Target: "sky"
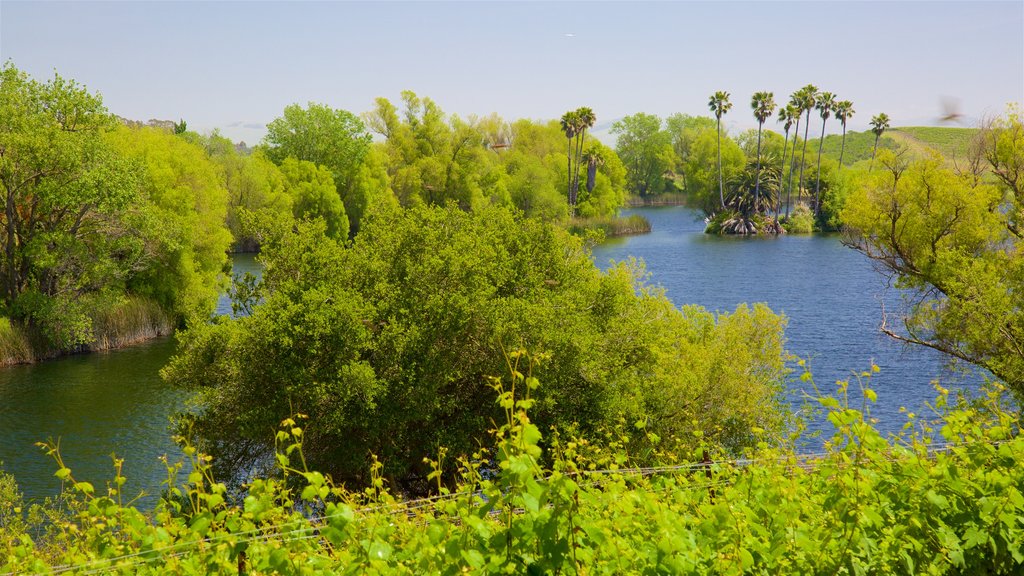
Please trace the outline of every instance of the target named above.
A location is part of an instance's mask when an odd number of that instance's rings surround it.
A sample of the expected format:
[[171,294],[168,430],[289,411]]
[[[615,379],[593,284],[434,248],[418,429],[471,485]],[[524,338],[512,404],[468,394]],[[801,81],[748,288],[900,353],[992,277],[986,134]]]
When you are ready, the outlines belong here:
[[[190,129],[206,132],[217,129],[232,139],[254,144],[265,135],[265,126],[290,104],[316,102],[358,113],[370,110],[377,96],[397,102],[403,89],[431,98],[447,112],[461,115],[497,113],[505,118],[558,119],[565,111],[588,105],[597,113],[597,135],[608,140],[607,129],[614,120],[636,113],[708,115],[707,98],[717,90],[729,91],[734,106],[723,121],[732,132],[757,126],[748,104],[754,91],[773,91],[777,103],[808,82],[855,103],[849,130],[866,130],[872,115],[887,112],[893,126],[936,125],[948,105],[963,113],[965,126],[1004,111],[1007,103],[1024,101],[1024,0],[997,2],[852,2],[848,1],[602,2],[63,2],[0,0],[0,58],[41,80],[58,73],[100,93],[109,111],[130,119],[186,120]],[[831,121],[827,132],[839,132],[839,124]]]

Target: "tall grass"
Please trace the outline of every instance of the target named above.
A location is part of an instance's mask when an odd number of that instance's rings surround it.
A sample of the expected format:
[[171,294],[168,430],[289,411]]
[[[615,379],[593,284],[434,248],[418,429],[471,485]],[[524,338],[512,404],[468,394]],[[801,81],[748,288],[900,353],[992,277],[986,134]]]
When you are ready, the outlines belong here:
[[10,319],[5,317],[0,317],[0,365],[9,365],[32,362],[35,357],[33,345],[26,329],[18,323],[12,323]]
[[35,327],[0,316],[0,366],[29,363],[74,353],[110,350],[125,347],[170,334],[174,328],[173,320],[155,301],[139,296],[128,296],[114,299],[98,298],[87,307],[93,338],[89,344],[71,349],[61,349],[53,344]]
[[158,337],[170,334],[173,329],[173,323],[165,311],[154,301],[138,296],[128,296],[110,305],[96,307],[92,315],[94,341],[88,346],[89,350],[104,350],[120,348]]
[[644,216],[637,214],[622,217],[596,217],[573,220],[568,229],[574,234],[580,234],[592,230],[599,230],[603,232],[605,237],[645,234],[651,231],[651,224]]

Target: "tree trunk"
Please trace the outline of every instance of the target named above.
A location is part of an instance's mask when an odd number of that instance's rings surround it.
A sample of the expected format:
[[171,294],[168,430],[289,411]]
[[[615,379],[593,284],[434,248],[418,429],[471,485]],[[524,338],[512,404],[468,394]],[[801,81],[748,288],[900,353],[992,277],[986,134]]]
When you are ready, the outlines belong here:
[[595,186],[597,167],[596,162],[589,162],[588,165],[587,178],[587,182],[586,187],[588,194],[592,192]]
[[802,199],[803,179],[805,162],[807,138],[808,137],[810,109],[807,109],[807,117],[805,123],[805,137],[802,149],[802,154],[801,159],[798,194],[798,202]]
[[820,214],[820,197],[819,193],[820,189],[820,162],[824,139],[824,135],[827,118],[823,118],[822,130],[821,137],[819,141],[819,149],[817,157],[817,163],[816,184],[814,200],[815,206],[814,212],[816,217]]
[[788,220],[790,213],[791,200],[792,180],[793,173],[795,170],[796,165],[795,152],[796,140],[799,134],[799,125],[801,119],[799,115],[796,120],[794,138],[794,153],[791,162],[791,169],[788,177],[787,196],[786,219]]
[[762,129],[763,123],[759,121],[757,157],[757,165],[755,179],[755,197],[754,208],[755,214],[759,213],[759,180],[761,165],[761,159]]
[[717,129],[718,139],[718,147],[717,151],[718,163],[719,188],[720,192],[720,203],[723,210],[725,209],[724,198],[724,189],[722,173],[721,148],[721,141],[720,118],[719,116]]
[[[776,222],[778,222],[781,202],[782,194],[782,181],[785,170],[785,162],[788,145],[788,129],[785,134],[784,147],[784,153],[781,162],[779,180],[779,187],[776,204],[775,217]],[[788,215],[788,204],[787,206],[787,217]]]
[[845,148],[845,144],[846,126],[845,122],[843,122],[843,130],[841,148],[841,153],[839,161],[839,170],[840,172],[843,164],[843,160]]
[[873,168],[873,163],[874,161],[880,134],[876,133],[876,138],[874,144],[871,161],[869,165],[869,173]]

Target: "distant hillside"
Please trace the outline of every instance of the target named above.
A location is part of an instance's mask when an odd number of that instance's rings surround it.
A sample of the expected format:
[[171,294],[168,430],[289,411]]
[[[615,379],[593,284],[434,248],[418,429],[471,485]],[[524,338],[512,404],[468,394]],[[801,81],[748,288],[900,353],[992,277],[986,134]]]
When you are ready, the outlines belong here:
[[[979,130],[972,128],[921,127],[895,127],[886,131],[879,142],[879,148],[897,149],[903,147],[918,155],[924,155],[931,149],[937,151],[950,161],[965,157],[971,140]],[[870,159],[876,136],[871,131],[847,133],[845,153],[843,157],[843,163],[849,165],[861,160]],[[839,160],[842,139],[841,135],[830,135],[825,137],[822,155]],[[818,139],[808,140],[808,148],[816,150]]]
[[966,156],[971,141],[978,132],[976,128],[915,127],[914,127],[902,127],[891,130],[892,137],[905,143],[912,147],[917,146],[925,146],[936,150],[949,159],[960,159]]

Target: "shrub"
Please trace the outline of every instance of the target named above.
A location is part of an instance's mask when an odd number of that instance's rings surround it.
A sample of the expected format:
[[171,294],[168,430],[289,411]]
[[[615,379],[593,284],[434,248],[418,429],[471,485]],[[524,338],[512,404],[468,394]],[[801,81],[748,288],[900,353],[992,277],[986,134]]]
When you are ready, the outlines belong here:
[[307,459],[337,479],[362,485],[369,453],[380,455],[387,475],[404,488],[415,491],[427,472],[421,457],[444,445],[455,455],[471,454],[497,418],[484,377],[505,372],[505,350],[523,347],[548,352],[551,358],[536,375],[549,383],[536,399],[535,419],[542,428],[574,426],[585,434],[620,417],[647,421],[657,434],[696,429],[736,450],[751,443],[751,426],[780,434],[784,416],[777,399],[785,380],[782,353],[784,320],[760,305],[717,317],[698,307],[675,308],[660,291],[643,284],[644,270],[635,262],[619,264],[603,274],[594,265],[581,240],[551,226],[494,207],[471,215],[456,209],[424,207],[371,216],[349,249],[324,236],[322,224],[302,223],[295,228],[279,226],[264,233],[262,299],[251,316],[191,327],[181,338],[180,353],[163,372],[169,381],[201,392],[201,409],[183,420],[226,473],[257,469],[270,462],[265,432],[294,410],[309,414],[314,426],[306,439]]
[[804,205],[799,205],[793,211],[790,216],[783,224],[783,226],[787,233],[796,234],[811,234],[814,230],[814,214]]

